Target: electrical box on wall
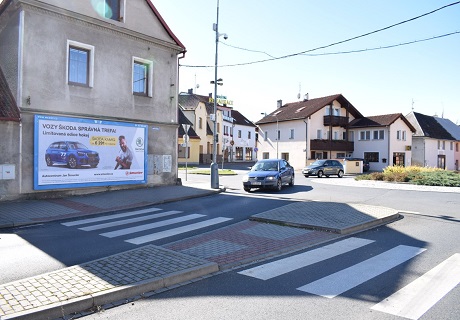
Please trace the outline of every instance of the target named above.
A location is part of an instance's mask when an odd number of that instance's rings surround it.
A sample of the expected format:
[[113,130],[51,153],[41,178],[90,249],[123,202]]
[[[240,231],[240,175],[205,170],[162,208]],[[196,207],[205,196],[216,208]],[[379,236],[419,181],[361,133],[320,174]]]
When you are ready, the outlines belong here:
[[7,180],[11,180],[15,179],[15,167],[14,165],[6,164],[2,164],[4,165],[0,165],[0,179]]

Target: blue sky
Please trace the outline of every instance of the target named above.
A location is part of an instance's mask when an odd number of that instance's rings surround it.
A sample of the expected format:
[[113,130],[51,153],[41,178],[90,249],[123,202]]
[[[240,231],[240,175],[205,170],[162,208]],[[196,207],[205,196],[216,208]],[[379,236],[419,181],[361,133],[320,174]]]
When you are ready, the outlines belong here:
[[[248,63],[301,52],[328,45],[387,27],[435,10],[457,1],[397,0],[360,1],[356,0],[296,0],[274,1],[219,0],[219,32],[228,34],[228,40],[220,38],[218,56],[218,77],[223,79],[224,85],[218,87],[218,95],[224,95],[235,102],[233,107],[253,121],[259,120],[263,112],[269,113],[275,110],[277,100],[281,99],[284,103],[298,101],[298,93],[302,97],[307,93],[313,98],[341,93],[365,116],[398,113],[405,115],[413,110],[422,114],[443,116],[460,125],[460,4],[456,4],[415,20],[354,40],[311,52],[311,54],[333,53],[376,48],[435,37],[457,32],[453,35],[393,48],[354,53],[314,56],[299,55],[289,58],[237,66],[228,65]],[[169,26],[187,49],[186,57],[179,64],[193,66],[209,66],[201,68],[180,66],[180,92],[199,85],[195,93],[207,95],[215,90],[210,81],[214,79],[215,35],[212,26],[216,21],[217,0],[155,0],[154,4]]]

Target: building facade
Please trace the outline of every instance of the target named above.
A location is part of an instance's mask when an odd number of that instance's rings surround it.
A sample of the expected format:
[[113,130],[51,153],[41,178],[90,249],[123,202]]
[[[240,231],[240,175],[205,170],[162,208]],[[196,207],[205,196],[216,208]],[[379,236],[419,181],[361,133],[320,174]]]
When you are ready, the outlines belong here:
[[459,145],[460,133],[459,127],[447,119],[424,115],[416,112],[411,112],[406,117],[412,124],[416,130],[413,137],[412,154],[412,161],[414,165],[434,167],[451,170],[458,170],[460,157]]
[[399,113],[397,114],[390,114],[374,116],[356,119],[349,124],[350,132],[350,140],[354,141],[354,148],[353,157],[362,158],[369,161],[370,170],[377,171],[382,171],[385,167],[394,165],[401,166],[410,166],[412,163],[412,135],[416,130],[403,115]]
[[277,109],[256,122],[259,129],[257,143],[257,158],[281,158],[287,160],[296,169],[300,169],[313,160],[317,159],[338,158],[344,158],[351,155],[354,150],[354,143],[350,140],[348,124],[353,120],[364,116],[341,94],[330,96],[300,101],[283,105],[281,101],[278,101]]
[[[108,189],[146,186],[175,183],[177,179],[177,115],[178,61],[185,53],[186,49],[169,28],[150,0],[132,0],[104,1],[94,8],[94,1],[26,0],[4,0],[0,5],[0,67],[6,85],[0,87],[2,100],[9,96],[13,97],[13,106],[2,106],[3,117],[0,121],[0,130],[6,143],[3,148],[0,164],[14,170],[14,177],[0,180],[0,192],[2,200],[26,196],[33,197],[94,192]],[[128,154],[129,164],[116,167],[116,157]],[[68,141],[83,144],[77,149],[55,143]],[[5,117],[6,110],[17,109],[18,116]],[[122,139],[130,151],[120,151]]]

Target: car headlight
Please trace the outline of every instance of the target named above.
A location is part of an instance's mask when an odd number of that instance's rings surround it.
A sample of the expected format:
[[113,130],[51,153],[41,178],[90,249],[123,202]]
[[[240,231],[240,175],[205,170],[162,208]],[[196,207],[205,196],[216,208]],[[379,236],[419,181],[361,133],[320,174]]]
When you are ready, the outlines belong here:
[[247,175],[243,176],[242,182],[243,181],[244,182],[248,182],[249,181],[249,177],[250,176]]
[[267,179],[265,180],[275,180],[275,176],[269,176],[265,178]]
[[86,153],[84,152],[77,152],[78,156],[82,157],[86,156]]

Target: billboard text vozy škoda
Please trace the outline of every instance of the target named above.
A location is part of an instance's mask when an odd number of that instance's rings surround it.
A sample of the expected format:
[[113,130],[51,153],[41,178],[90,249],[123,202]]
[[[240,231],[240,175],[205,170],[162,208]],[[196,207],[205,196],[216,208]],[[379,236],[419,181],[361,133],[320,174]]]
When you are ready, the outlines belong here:
[[128,123],[65,117],[61,117],[42,115],[35,115],[34,138],[34,190],[99,186],[127,184],[142,184],[147,182],[147,134],[148,126],[144,124]]

